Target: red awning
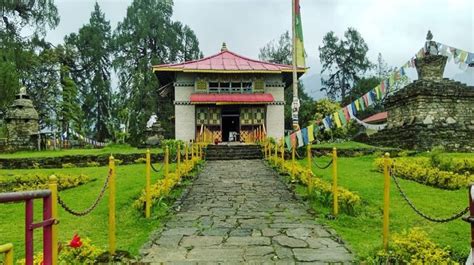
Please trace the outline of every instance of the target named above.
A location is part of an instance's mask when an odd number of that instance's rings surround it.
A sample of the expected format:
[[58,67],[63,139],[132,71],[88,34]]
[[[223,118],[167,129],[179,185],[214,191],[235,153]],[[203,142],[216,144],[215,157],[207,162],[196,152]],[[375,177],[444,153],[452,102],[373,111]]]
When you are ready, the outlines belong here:
[[374,122],[379,122],[387,120],[387,116],[388,116],[387,112],[380,112],[364,119],[363,122],[369,122],[367,123]]
[[211,94],[197,93],[190,96],[190,101],[195,104],[205,104],[212,103],[217,104],[221,103],[226,104],[224,103],[246,104],[265,103],[269,103],[274,102],[274,98],[273,98],[272,94],[265,93],[259,94]]

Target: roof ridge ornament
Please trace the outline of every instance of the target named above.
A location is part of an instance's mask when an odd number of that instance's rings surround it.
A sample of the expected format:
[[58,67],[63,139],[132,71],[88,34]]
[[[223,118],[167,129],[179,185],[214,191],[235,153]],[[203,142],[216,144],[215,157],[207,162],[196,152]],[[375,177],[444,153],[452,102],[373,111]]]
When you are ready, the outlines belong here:
[[228,51],[227,47],[225,42],[222,43],[221,52]]

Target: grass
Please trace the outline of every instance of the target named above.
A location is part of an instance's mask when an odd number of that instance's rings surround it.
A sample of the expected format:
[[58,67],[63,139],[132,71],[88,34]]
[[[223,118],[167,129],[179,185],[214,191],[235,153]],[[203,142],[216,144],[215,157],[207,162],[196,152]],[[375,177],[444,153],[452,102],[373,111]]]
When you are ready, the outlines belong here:
[[93,155],[116,154],[122,154],[145,153],[147,149],[140,149],[128,146],[129,145],[113,145],[100,149],[70,149],[56,150],[34,151],[23,151],[12,153],[4,153],[0,154],[0,158],[6,159],[11,158],[32,158],[51,157],[55,157],[75,155]]
[[[145,183],[145,164],[117,166],[116,193],[116,213],[117,249],[129,251],[133,255],[138,254],[138,250],[147,240],[151,232],[159,227],[167,211],[167,207],[163,205],[154,207],[152,219],[145,219],[132,205],[133,201],[137,198]],[[95,210],[83,217],[75,217],[66,212],[59,206],[59,242],[69,242],[75,232],[82,237],[89,237],[93,244],[106,250],[108,245],[108,190]],[[9,173],[20,174],[25,173],[40,172],[46,174],[62,173],[67,174],[85,174],[91,177],[97,178],[97,180],[72,189],[61,191],[60,195],[67,205],[76,210],[82,210],[88,207],[96,198],[102,186],[108,171],[107,167],[89,168],[48,169],[32,170],[0,170],[0,175],[5,175]],[[24,257],[24,203],[15,204],[0,204],[0,244],[11,242],[14,246],[14,251],[16,259]],[[42,230],[35,230],[35,252],[41,252]],[[41,217],[42,202],[35,199],[35,222],[39,221]],[[152,181],[159,179],[163,175],[152,172]],[[171,197],[176,197],[182,188],[173,191]],[[171,165],[171,170],[175,165]]]
[[[359,258],[363,259],[375,253],[376,249],[381,247],[382,241],[383,186],[384,182],[382,173],[376,172],[373,163],[375,156],[363,156],[348,158],[342,157],[338,159],[338,184],[358,193],[363,201],[363,205],[356,216],[341,214],[334,220],[322,218],[320,220],[335,229],[344,240],[348,242]],[[454,258],[461,260],[469,254],[470,226],[462,220],[458,220],[448,223],[432,223],[417,215],[402,198],[392,181],[390,188],[390,233],[399,232],[414,227],[421,227],[427,232],[432,240],[444,247],[449,246],[453,253]],[[411,181],[400,179],[399,181],[402,188],[418,208],[431,216],[440,217],[447,217],[467,207],[467,189],[449,191],[427,186]],[[332,209],[312,200],[311,205],[321,217],[331,212]],[[326,180],[332,181],[331,168],[323,170],[313,167],[315,174]],[[324,165],[331,159],[328,157],[316,158],[317,165]],[[299,187],[297,191],[305,194],[305,189]],[[306,165],[305,159],[298,162]]]
[[331,148],[335,147],[338,149],[378,149],[378,147],[373,146],[363,143],[352,141],[345,141],[347,142],[335,143],[329,143],[313,144],[313,148]]

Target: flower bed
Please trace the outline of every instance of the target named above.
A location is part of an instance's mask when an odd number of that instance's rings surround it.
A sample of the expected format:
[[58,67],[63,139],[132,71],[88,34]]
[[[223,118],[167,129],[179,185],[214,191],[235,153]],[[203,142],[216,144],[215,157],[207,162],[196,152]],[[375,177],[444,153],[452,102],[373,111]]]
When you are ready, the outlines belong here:
[[[441,169],[432,166],[429,158],[401,158],[393,161],[392,174],[397,177],[415,181],[419,183],[444,189],[453,190],[466,187],[470,182],[474,181],[474,176],[467,173],[465,174],[458,174],[453,172],[440,170]],[[382,171],[384,166],[383,158],[379,158],[375,160],[375,165],[379,171]]]
[[[39,174],[35,174],[33,175],[24,175],[4,176],[0,176],[0,192],[12,192],[30,190],[44,189],[48,189],[49,175]],[[58,183],[58,189],[61,190],[72,188],[89,182],[93,180],[89,177],[83,174],[77,175],[72,175],[56,174],[57,179]]]
[[[165,178],[158,180],[155,184],[151,185],[150,189],[151,193],[151,201],[152,207],[163,197],[169,194],[169,193],[176,185],[180,183],[181,179],[182,178],[190,175],[190,173],[195,167],[195,166],[200,164],[202,162],[196,156],[194,159],[190,159],[187,161],[182,162],[178,169],[180,173],[179,177],[176,173],[169,173]],[[143,189],[138,199],[133,203],[133,207],[141,211],[145,208],[146,196],[145,189]]]
[[405,231],[399,234],[393,234],[392,239],[390,243],[388,252],[379,251],[369,263],[378,264],[455,264],[459,264],[450,258],[450,253],[446,248],[442,248],[430,240],[426,232],[419,228],[413,228],[408,231]]
[[[297,163],[294,164],[290,161],[284,161],[280,158],[276,158],[272,156],[269,161],[276,170],[280,173],[289,175],[292,177],[292,181],[301,183],[311,188],[314,193],[318,194],[321,201],[327,205],[331,205],[333,196],[332,189],[332,184],[320,178],[314,176],[313,172],[310,172],[308,169]],[[342,187],[338,186],[338,200],[343,211],[350,214],[355,212],[355,209],[361,202],[360,196]],[[283,161],[283,167],[281,166]]]

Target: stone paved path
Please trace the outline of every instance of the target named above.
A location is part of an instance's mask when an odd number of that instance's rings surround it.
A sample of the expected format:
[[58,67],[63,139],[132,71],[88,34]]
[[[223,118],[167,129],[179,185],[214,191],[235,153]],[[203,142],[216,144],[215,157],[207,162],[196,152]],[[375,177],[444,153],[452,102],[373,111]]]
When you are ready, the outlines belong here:
[[232,161],[208,161],[200,175],[194,182],[180,209],[166,224],[163,230],[159,231],[151,242],[142,250],[143,262],[177,264],[263,264],[291,264],[309,262],[316,264],[349,264],[353,257],[334,235],[317,223],[307,211],[305,206],[293,197],[291,193],[281,181],[279,176],[261,160],[234,160]]

